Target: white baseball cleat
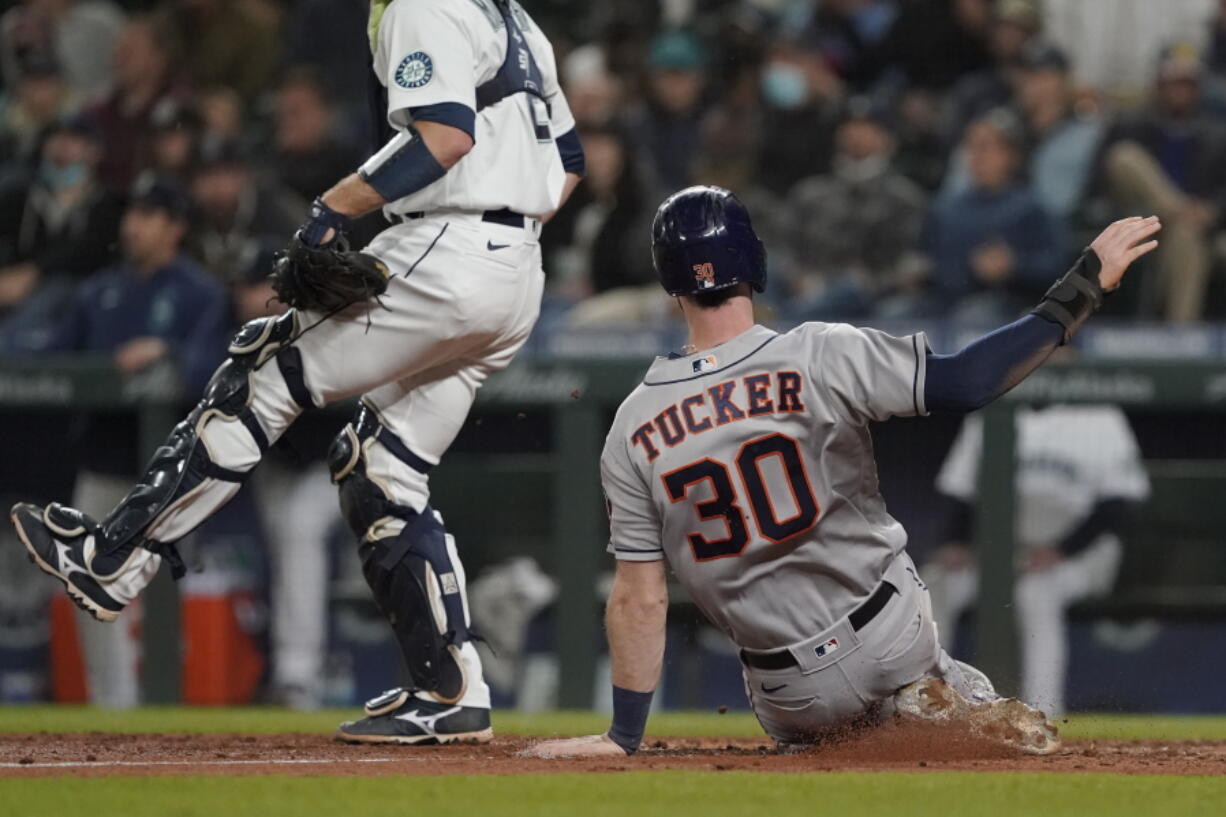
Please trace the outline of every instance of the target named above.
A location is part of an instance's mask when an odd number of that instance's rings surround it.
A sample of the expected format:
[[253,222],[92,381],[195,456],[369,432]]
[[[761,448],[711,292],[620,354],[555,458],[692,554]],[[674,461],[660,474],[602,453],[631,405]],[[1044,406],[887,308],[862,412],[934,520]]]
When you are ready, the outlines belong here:
[[1044,755],[1055,753],[1062,745],[1056,727],[1049,722],[1043,713],[1014,698],[999,698],[989,701],[972,703],[966,700],[943,679],[926,678],[904,687],[895,694],[894,701],[897,712],[905,717],[937,722],[966,724],[973,733],[1029,754]]

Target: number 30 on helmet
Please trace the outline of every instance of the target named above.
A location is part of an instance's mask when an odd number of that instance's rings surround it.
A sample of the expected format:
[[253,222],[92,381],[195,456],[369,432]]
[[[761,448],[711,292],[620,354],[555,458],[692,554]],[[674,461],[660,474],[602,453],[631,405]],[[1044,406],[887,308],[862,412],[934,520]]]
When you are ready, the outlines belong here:
[[659,206],[652,225],[652,252],[655,269],[665,290],[672,296],[690,295],[722,289],[742,283],[750,284],[758,293],[764,291],[767,277],[765,248],[753,229],[748,211],[736,196],[726,189],[713,186],[693,186],[673,194]]

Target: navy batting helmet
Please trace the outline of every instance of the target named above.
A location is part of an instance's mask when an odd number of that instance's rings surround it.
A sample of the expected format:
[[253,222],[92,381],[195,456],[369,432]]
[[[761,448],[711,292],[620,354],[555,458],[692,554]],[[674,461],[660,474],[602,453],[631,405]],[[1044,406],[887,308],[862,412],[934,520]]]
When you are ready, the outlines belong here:
[[652,227],[652,250],[654,265],[663,286],[671,296],[690,295],[722,289],[747,282],[758,292],[764,291],[767,277],[765,248],[753,230],[748,212],[742,203],[729,190],[712,186],[693,186],[675,193],[663,202],[656,213]]

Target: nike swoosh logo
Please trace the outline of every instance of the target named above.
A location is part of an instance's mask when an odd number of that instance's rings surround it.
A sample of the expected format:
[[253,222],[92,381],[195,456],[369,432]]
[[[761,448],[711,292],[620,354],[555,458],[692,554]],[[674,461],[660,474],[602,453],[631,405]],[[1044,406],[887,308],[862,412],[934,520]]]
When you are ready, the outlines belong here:
[[789,685],[785,683],[774,687],[768,687],[763,683],[761,688],[763,692],[768,694],[776,692]]
[[509,244],[495,244],[491,241],[487,240],[487,251],[493,251],[500,250],[512,246]]

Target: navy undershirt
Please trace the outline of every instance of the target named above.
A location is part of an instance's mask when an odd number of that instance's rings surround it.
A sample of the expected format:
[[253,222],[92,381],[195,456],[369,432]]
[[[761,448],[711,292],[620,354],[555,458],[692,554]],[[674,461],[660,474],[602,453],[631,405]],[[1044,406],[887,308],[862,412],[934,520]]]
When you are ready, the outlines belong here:
[[1017,321],[988,334],[953,355],[928,354],[924,393],[925,404],[929,412],[969,412],[980,408],[1011,389],[1042,364],[1063,341],[1064,327],[1042,316],[1030,314]]

